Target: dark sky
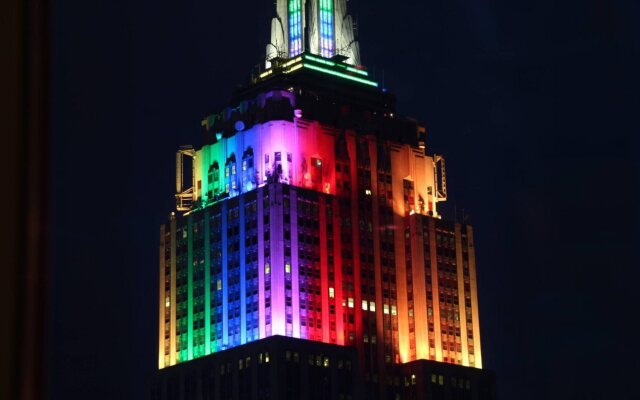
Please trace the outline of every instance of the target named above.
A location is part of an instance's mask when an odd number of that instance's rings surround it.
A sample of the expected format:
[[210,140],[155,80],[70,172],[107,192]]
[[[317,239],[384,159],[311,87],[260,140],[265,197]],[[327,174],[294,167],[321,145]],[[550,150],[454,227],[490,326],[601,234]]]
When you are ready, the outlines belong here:
[[[358,21],[363,62],[381,78],[383,69],[387,88],[399,97],[399,113],[420,119],[427,125],[429,150],[446,155],[450,204],[466,210],[476,233],[484,366],[497,372],[499,399],[640,399],[637,329],[638,310],[640,197],[638,64],[640,3],[611,0],[562,1],[410,1],[350,0],[349,8]],[[201,118],[217,110],[262,59],[273,10],[272,1],[175,1],[58,1],[53,8],[53,89],[51,318],[49,326],[50,394],[52,399],[142,399],[146,393],[149,378],[156,366],[158,228],[173,207],[174,152],[180,144],[199,143]]]

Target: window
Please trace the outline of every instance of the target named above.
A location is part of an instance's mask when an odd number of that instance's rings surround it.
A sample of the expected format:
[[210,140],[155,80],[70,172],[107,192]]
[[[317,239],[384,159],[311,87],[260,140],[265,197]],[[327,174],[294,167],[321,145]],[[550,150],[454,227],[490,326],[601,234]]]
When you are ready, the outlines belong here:
[[373,312],[377,311],[376,310],[375,302],[371,301],[370,303],[369,301],[369,311]]
[[291,267],[290,262],[286,262],[285,265],[285,272],[287,273],[291,273]]
[[362,310],[365,310],[366,312],[367,308],[367,304],[368,304],[367,300],[362,300]]
[[333,287],[329,287],[329,296],[330,298],[334,298],[335,296],[335,291]]
[[348,298],[348,306],[349,308],[353,308],[354,306],[354,299],[352,298]]
[[265,263],[265,274],[270,274],[270,263]]

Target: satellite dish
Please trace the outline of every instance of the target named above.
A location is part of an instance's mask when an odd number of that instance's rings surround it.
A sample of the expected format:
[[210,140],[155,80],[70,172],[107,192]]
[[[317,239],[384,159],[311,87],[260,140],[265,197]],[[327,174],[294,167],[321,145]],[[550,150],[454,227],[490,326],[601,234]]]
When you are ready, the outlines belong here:
[[245,129],[245,125],[244,122],[239,120],[240,121],[235,122],[234,127],[236,130],[237,131],[241,131]]

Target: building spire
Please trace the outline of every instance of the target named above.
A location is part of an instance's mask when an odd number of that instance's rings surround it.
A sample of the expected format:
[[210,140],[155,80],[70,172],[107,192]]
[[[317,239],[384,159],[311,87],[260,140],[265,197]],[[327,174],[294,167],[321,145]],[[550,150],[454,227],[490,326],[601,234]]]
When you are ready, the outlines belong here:
[[277,57],[284,58],[292,58],[303,52],[307,52],[328,58],[338,55],[346,57],[345,63],[356,65],[360,65],[359,45],[355,37],[354,25],[351,16],[347,14],[346,0],[277,0],[276,7],[276,16],[272,19],[271,30],[271,40],[266,49],[266,65],[268,69],[271,65],[270,60]]

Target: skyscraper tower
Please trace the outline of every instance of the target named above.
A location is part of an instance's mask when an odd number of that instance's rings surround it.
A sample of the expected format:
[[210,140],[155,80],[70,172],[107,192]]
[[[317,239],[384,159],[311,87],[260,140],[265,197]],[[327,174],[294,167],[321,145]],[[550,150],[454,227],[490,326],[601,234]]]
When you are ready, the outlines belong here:
[[473,233],[471,226],[443,219],[436,206],[447,198],[444,157],[428,153],[425,127],[415,120],[397,115],[394,96],[386,92],[361,64],[358,44],[344,0],[278,0],[264,69],[233,96],[228,107],[203,119],[204,146],[181,146],[176,155],[176,210],[160,231],[159,342],[160,377],[157,398],[172,398],[180,392],[187,398],[337,398],[439,398],[456,389],[474,398],[492,398],[493,376],[482,369]]

